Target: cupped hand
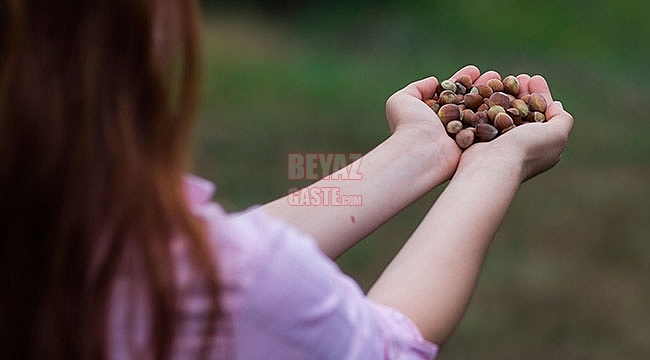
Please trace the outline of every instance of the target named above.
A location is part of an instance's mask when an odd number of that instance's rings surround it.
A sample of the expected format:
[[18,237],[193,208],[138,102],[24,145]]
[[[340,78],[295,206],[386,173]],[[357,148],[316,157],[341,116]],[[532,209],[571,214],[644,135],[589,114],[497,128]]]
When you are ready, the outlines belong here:
[[[450,177],[455,170],[461,155],[461,151],[453,139],[448,136],[443,125],[438,117],[424,101],[433,98],[439,83],[436,77],[430,77],[412,83],[395,93],[387,100],[386,107],[387,118],[391,133],[400,133],[412,136],[414,140],[421,139],[426,142],[435,145],[436,149],[431,152],[431,160],[448,169]],[[481,72],[474,66],[466,66],[454,74],[450,79],[454,80],[463,75],[469,75],[474,83],[479,77]]]
[[[547,122],[543,123],[529,123],[517,127],[489,142],[474,144],[464,151],[460,159],[459,168],[467,166],[498,163],[516,169],[521,181],[531,178],[553,167],[558,162],[565,147],[574,121],[572,115],[565,111],[562,104],[558,101],[553,101],[549,87],[545,79],[538,75],[531,77],[525,74],[517,75],[520,85],[519,97],[529,94],[538,93],[544,96],[548,105],[546,112]],[[489,71],[479,77],[475,83],[484,83],[493,78],[501,78],[497,72]]]

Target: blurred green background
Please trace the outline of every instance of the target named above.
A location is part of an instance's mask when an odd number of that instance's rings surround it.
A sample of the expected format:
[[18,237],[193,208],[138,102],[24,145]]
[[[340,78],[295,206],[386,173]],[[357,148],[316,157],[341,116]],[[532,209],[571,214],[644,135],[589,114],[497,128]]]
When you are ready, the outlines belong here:
[[[644,1],[446,1],[358,1],[351,4],[309,1],[204,1],[205,96],[195,144],[195,172],[218,183],[216,199],[231,212],[284,195],[289,188],[306,184],[287,180],[287,152],[366,152],[388,136],[384,105],[388,96],[408,83],[433,74],[442,80],[467,63],[509,74],[543,74],[555,95],[574,116],[576,123],[562,161],[554,170],[523,184],[491,248],[468,313],[439,359],[649,359],[650,355],[650,120],[649,114],[650,2]],[[441,190],[435,190],[403,212],[339,260],[341,267],[367,289],[423,216]]]

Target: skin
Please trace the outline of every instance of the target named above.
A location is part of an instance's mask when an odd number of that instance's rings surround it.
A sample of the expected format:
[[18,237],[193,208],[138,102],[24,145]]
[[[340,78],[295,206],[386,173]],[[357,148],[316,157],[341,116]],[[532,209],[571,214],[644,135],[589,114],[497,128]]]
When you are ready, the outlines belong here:
[[[517,75],[520,85],[520,96],[534,92],[541,93],[549,104],[546,123],[534,123],[518,127],[487,143],[476,143],[463,152],[447,134],[439,119],[422,100],[431,98],[438,85],[438,79],[431,77],[410,84],[389,98],[386,107],[391,136],[361,158],[362,180],[322,180],[310,186],[335,186],[341,188],[341,194],[361,194],[364,202],[362,207],[291,206],[284,197],[264,206],[268,212],[286,220],[314,237],[323,251],[332,258],[339,256],[409,204],[437,186],[449,180],[447,186],[415,231],[369,291],[368,297],[374,301],[397,309],[412,319],[427,340],[440,345],[444,344],[460,321],[468,304],[488,248],[521,183],[553,167],[559,160],[573,125],[573,117],[564,110],[561,103],[553,101],[548,85],[542,76]],[[493,70],[481,74],[477,67],[467,66],[453,75],[452,80],[466,73],[476,83],[485,83],[492,78],[502,78]]]

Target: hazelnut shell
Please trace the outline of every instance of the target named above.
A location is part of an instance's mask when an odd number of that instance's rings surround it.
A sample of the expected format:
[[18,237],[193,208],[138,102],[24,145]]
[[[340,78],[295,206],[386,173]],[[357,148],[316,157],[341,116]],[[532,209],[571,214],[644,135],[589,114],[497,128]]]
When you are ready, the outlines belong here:
[[495,105],[491,107],[490,108],[487,112],[487,114],[490,120],[493,122],[495,118],[498,113],[505,113],[505,109],[501,106],[499,105]]
[[444,90],[440,93],[438,101],[441,105],[456,103],[456,95],[453,91],[449,90]]
[[543,113],[546,111],[547,105],[546,98],[545,100],[544,96],[538,93],[534,93],[530,95],[529,106],[531,111],[535,111]]
[[501,133],[503,133],[511,129],[515,126],[513,119],[506,113],[498,113],[495,118],[494,121],[494,127],[498,129]]
[[477,88],[477,92],[484,98],[489,98],[493,93],[494,92],[491,87],[486,84],[480,84],[475,86]]
[[467,89],[471,89],[472,85],[472,81],[470,76],[468,75],[463,75],[459,77],[456,82],[461,84]]
[[495,92],[501,92],[504,90],[504,86],[502,81],[499,79],[494,78],[487,81],[487,85]]
[[466,109],[461,112],[461,114],[462,122],[468,126],[473,126],[477,123],[478,117],[471,109]]
[[508,94],[510,94],[514,96],[517,96],[519,92],[519,82],[517,78],[511,75],[509,75],[503,79],[504,92]]
[[460,120],[460,111],[458,105],[454,104],[446,104],[441,106],[438,112],[438,116],[442,122],[445,126],[451,121],[456,120]]
[[472,145],[475,139],[475,135],[473,131],[468,128],[467,128],[460,131],[456,134],[455,139],[456,142],[460,148],[465,149]]
[[490,97],[488,103],[490,107],[497,105],[502,107],[502,108],[506,109],[510,107],[510,100],[508,96],[504,93],[502,92],[494,92]]
[[484,141],[489,141],[495,138],[498,134],[498,129],[493,126],[489,124],[479,123],[476,127],[476,134],[479,140]]
[[475,110],[482,104],[483,104],[483,98],[480,94],[476,93],[468,93],[470,94],[465,94],[464,98],[464,102],[467,108]]
[[453,120],[449,122],[448,121],[446,128],[448,133],[451,134],[455,134],[459,132],[459,131],[463,129],[463,123],[459,120]]
[[529,113],[529,108],[528,106],[523,100],[519,99],[515,99],[515,100],[511,102],[511,107],[516,109],[518,110],[521,117],[525,118]]
[[456,88],[456,83],[450,80],[445,80],[441,82],[440,85],[442,88],[442,89],[451,91],[455,93],[457,89]]

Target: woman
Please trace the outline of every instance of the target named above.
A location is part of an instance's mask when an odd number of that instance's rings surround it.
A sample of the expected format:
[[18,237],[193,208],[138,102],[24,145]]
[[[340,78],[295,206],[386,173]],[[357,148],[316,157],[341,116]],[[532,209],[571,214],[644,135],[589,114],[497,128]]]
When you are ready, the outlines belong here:
[[[180,0],[4,1],[0,6],[0,205],[0,280],[5,287],[0,302],[1,345],[6,358],[70,359],[83,358],[148,358],[329,359],[432,358],[456,327],[469,300],[486,250],[520,183],[552,167],[559,159],[574,121],[558,102],[553,102],[544,78],[520,75],[521,93],[541,92],[549,101],[548,123],[521,126],[491,142],[474,145],[462,154],[422,99],[431,97],[439,82],[433,77],[412,83],[387,100],[387,115],[392,135],[362,158],[362,181],[322,180],[312,186],[338,186],[342,193],[362,195],[363,207],[290,207],[285,198],[240,214],[229,215],[210,200],[212,184],[187,175],[191,127],[196,113],[198,90],[199,18],[196,2]],[[409,240],[366,296],[331,261],[420,196],[449,179],[449,184]],[[500,76],[468,65],[453,76],[468,75],[478,84]]]

